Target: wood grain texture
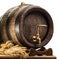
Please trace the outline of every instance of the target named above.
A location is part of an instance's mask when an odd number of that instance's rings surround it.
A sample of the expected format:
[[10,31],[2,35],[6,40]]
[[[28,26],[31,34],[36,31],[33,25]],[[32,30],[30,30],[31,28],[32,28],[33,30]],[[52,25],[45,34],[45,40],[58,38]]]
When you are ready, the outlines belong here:
[[56,57],[54,56],[29,56],[31,57],[27,57],[27,59],[56,59]]
[[[28,56],[30,57],[22,58],[23,59],[56,59],[56,57],[54,56]],[[22,57],[18,56],[14,56],[4,55],[0,55],[0,59],[20,59]]]
[[[1,29],[1,34],[0,35],[2,40],[5,41],[10,40],[15,44],[17,44],[22,45],[29,48],[33,47],[31,48],[39,48],[46,45],[51,39],[51,38],[53,34],[53,22],[51,17],[47,11],[40,7],[32,5],[26,4],[24,4],[17,7],[18,8],[15,7],[11,9],[10,9],[5,13],[1,19],[1,23],[0,21],[1,25],[0,27],[1,27],[0,31]],[[47,27],[40,27],[39,32],[39,33],[41,40],[41,44],[34,44],[33,39],[32,37],[37,34],[37,25],[39,25],[39,24],[43,25],[47,25]]]

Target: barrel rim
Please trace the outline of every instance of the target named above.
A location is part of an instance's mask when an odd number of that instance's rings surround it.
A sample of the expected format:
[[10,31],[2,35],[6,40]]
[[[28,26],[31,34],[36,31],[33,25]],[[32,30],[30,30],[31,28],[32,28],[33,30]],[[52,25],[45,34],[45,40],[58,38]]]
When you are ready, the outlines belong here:
[[[21,29],[20,27],[21,33],[21,35],[24,41],[25,40],[27,39],[24,37],[23,30],[23,21],[25,17],[28,13],[29,12],[32,10],[38,10],[44,14],[47,18],[49,21],[49,28],[48,33],[45,39],[41,44],[36,46],[36,48],[44,46],[50,41],[53,34],[53,22],[51,17],[48,12],[44,9],[40,7],[36,6],[31,6],[29,7],[23,11],[22,15],[21,16],[21,25],[20,23],[21,27],[20,25]],[[34,47],[35,49],[35,47],[30,45],[30,47]],[[28,45],[28,44],[27,43],[27,45]]]

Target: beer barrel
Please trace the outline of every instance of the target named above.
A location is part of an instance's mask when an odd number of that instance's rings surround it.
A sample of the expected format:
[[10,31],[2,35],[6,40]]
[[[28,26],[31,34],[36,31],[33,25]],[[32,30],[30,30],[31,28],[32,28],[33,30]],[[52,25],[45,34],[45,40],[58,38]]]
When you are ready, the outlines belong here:
[[[45,45],[50,41],[53,34],[53,22],[51,17],[48,12],[44,9],[38,6],[30,5],[31,4],[26,4],[22,3],[21,5],[14,7],[8,10],[2,17],[0,21],[0,26],[1,24],[0,29],[0,34],[1,38],[4,42],[8,40],[11,40],[14,44],[18,44],[22,46],[24,46],[29,48],[33,47],[31,48],[36,48],[41,47]],[[41,43],[39,44],[35,44],[33,41],[33,36],[36,36],[37,32],[37,30],[39,33],[39,35],[41,39]],[[39,31],[38,31],[37,27],[39,25],[43,25],[39,27]],[[46,27],[42,26],[44,25],[48,26]]]

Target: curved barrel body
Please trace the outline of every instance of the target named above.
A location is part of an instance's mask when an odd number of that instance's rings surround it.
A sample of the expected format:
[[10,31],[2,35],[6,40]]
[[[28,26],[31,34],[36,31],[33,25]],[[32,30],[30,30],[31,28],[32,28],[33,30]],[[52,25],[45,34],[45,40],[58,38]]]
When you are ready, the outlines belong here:
[[[36,48],[41,47],[47,44],[50,40],[53,34],[53,22],[51,18],[51,17],[47,11],[40,7],[32,5],[26,4],[21,4],[20,6],[14,7],[8,10],[2,17],[0,21],[0,34],[1,38],[4,42],[8,40],[11,40],[14,44],[18,44],[22,46],[25,46],[29,48],[31,47]],[[33,36],[36,36],[37,32],[40,32],[39,33],[39,37],[41,38],[41,43],[39,44],[35,44],[33,41]],[[39,31],[38,31],[37,27],[38,25],[47,25],[47,27],[41,26],[39,27]]]

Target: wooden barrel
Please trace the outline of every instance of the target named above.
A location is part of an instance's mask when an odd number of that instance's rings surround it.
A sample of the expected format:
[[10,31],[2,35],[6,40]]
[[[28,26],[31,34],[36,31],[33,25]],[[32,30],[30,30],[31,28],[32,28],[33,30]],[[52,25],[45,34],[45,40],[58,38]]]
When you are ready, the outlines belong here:
[[[10,9],[3,15],[0,21],[1,26],[0,27],[1,35],[0,33],[1,38],[4,42],[8,40],[10,40],[15,44],[17,44],[28,47],[28,48],[32,47],[35,48],[41,47],[45,45],[50,41],[53,34],[53,22],[51,17],[47,11],[42,8],[38,6],[31,5],[27,4],[23,4],[23,2],[21,5]],[[33,36],[35,36],[37,32],[37,25],[47,25],[47,27],[45,27],[41,26],[39,29],[39,35],[41,39],[41,43],[39,44],[34,44],[33,40]]]

